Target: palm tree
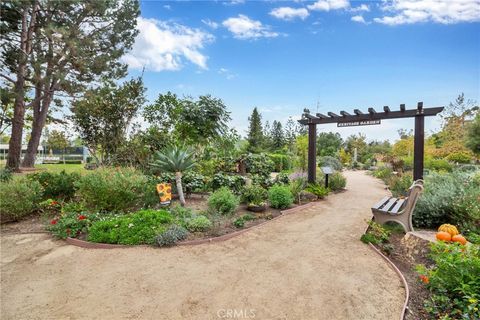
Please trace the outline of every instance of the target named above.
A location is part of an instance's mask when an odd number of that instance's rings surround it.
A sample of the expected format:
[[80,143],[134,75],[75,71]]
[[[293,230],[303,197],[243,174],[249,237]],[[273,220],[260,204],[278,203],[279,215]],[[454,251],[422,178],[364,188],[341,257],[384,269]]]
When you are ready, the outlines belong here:
[[185,200],[183,192],[182,179],[182,173],[194,167],[195,163],[193,158],[194,154],[190,148],[177,146],[171,146],[161,151],[157,151],[155,155],[155,159],[152,166],[164,171],[175,173],[175,177],[177,189],[181,206],[185,205]]

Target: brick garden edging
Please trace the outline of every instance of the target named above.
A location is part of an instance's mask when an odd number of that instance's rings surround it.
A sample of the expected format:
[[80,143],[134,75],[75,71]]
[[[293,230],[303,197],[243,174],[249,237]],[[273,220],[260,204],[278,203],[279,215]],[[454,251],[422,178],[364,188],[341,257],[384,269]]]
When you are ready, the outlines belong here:
[[[289,209],[281,211],[281,215],[278,216],[270,220],[265,221],[257,225],[244,229],[223,235],[221,236],[187,241],[183,241],[176,244],[176,246],[187,246],[203,244],[208,243],[212,243],[225,241],[238,236],[250,230],[255,229],[289,214],[295,213],[303,209],[311,207],[315,202],[309,202],[309,203],[302,205]],[[112,249],[121,248],[144,247],[152,247],[147,245],[126,245],[116,244],[96,243],[68,237],[66,241],[68,244],[84,248],[93,249]]]
[[[375,252],[382,257],[397,274],[401,280],[405,289],[405,300],[403,306],[402,311],[400,315],[400,320],[404,320],[405,314],[408,307],[409,295],[409,289],[408,284],[404,276],[394,263],[377,248],[371,243],[369,243],[369,247]],[[365,230],[364,234],[366,234],[368,227]]]

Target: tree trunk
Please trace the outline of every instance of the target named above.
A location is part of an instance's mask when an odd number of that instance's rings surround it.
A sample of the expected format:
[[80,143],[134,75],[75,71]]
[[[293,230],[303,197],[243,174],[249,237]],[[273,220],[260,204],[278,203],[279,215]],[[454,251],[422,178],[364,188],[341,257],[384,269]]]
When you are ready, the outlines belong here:
[[182,180],[182,173],[180,172],[176,172],[175,175],[177,190],[179,197],[180,203],[182,207],[185,206],[186,203],[183,192],[183,188],[181,178]]

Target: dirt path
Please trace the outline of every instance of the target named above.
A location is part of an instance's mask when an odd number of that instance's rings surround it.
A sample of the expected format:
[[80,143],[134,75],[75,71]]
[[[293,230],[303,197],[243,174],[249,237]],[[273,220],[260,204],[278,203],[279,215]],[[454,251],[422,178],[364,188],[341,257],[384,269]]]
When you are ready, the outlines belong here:
[[66,245],[61,241],[53,241],[47,234],[5,235],[1,236],[1,319],[303,319],[398,319],[404,297],[404,291],[397,276],[381,258],[358,240],[365,227],[364,220],[370,217],[369,207],[387,193],[380,182],[358,171],[347,173],[349,191],[331,196],[305,211],[289,215],[226,242],[189,247],[176,247],[168,249],[138,248],[103,250],[90,250]]

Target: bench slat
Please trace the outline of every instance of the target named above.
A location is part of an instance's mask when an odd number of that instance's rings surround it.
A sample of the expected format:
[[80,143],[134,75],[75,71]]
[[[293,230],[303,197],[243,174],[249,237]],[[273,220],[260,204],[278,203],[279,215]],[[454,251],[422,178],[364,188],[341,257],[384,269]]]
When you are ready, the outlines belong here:
[[399,199],[396,204],[390,212],[394,214],[398,213],[398,211],[399,211],[403,204],[406,200],[407,199]]
[[389,201],[381,210],[382,211],[388,212],[389,210],[395,203],[398,199],[396,198],[391,198]]
[[377,209],[379,208],[389,200],[390,198],[391,197],[387,196],[385,197],[372,207],[372,209]]

